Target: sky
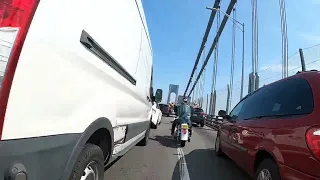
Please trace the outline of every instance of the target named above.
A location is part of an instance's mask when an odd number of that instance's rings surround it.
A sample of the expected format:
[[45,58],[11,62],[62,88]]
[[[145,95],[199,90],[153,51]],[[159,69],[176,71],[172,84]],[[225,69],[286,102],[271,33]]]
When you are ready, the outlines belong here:
[[[179,95],[183,94],[189,79],[209,18],[211,11],[205,8],[213,6],[215,0],[142,0],[150,35],[153,51],[154,73],[154,89],[160,88],[163,89],[163,102],[167,102],[169,84],[175,84],[179,85]],[[282,58],[279,0],[258,0],[259,48],[259,57],[260,84],[267,84],[281,78],[281,64]],[[286,0],[286,6],[289,48],[288,52],[289,56],[289,76],[299,70],[299,57],[296,53],[299,48],[305,48],[316,45],[320,43],[320,23],[317,23],[320,16],[320,0]],[[232,21],[229,20],[219,40],[219,53],[217,83],[216,87],[217,93],[218,108],[225,108],[226,96],[226,87],[230,80],[232,37]],[[251,0],[238,0],[236,7],[236,19],[245,24],[245,93],[247,93],[248,76],[251,71],[252,45]],[[232,107],[239,101],[241,70],[242,36],[241,31],[236,30],[236,43],[235,66],[234,87],[232,99]],[[305,50],[307,67],[315,69],[320,66],[317,60],[320,56],[320,46]],[[204,97],[211,91],[212,74],[213,64],[213,54],[206,68]],[[205,51],[208,52],[214,38],[216,29],[216,18],[210,33]],[[221,9],[225,11],[231,0],[222,0]]]

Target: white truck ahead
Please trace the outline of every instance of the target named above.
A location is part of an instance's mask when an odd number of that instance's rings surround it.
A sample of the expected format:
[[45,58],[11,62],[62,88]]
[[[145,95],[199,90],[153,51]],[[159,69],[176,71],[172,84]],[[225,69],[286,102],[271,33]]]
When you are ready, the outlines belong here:
[[162,91],[158,89],[155,97],[153,93],[153,71],[152,50],[147,26],[141,0],[40,0],[0,0],[0,74],[1,78],[0,99],[0,179],[21,180],[80,180],[93,178],[97,180],[103,180],[105,166],[137,144],[147,145],[150,126],[152,100],[161,101]]

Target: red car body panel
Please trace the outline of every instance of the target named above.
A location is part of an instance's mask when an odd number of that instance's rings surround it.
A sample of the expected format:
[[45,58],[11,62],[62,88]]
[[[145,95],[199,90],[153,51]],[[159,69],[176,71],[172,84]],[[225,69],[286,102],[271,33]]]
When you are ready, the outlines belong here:
[[311,126],[320,126],[320,73],[316,72],[305,72],[288,78],[302,77],[308,81],[312,90],[314,101],[314,108],[312,114],[287,117],[267,117],[259,119],[246,120],[242,120],[234,122],[224,122],[220,127],[221,148],[225,154],[226,154],[251,175],[254,176],[256,168],[257,153],[266,152],[271,155],[278,165],[280,172],[282,178],[295,180],[302,179],[320,179],[320,162],[313,155],[310,151],[306,142],[306,132]]

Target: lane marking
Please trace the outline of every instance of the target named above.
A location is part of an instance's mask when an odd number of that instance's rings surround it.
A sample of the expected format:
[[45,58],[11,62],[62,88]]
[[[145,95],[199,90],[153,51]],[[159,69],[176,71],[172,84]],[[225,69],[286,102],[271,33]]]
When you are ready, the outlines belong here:
[[179,164],[180,180],[190,180],[189,174],[186,161],[184,155],[184,154],[181,148],[177,147],[177,151]]

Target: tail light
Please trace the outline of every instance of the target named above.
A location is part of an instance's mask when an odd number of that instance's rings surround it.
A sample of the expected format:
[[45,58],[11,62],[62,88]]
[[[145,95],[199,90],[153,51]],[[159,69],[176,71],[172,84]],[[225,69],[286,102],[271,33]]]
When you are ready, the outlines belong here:
[[306,135],[306,139],[308,147],[312,153],[315,158],[320,161],[320,127],[313,127],[309,129],[308,128]]
[[182,131],[184,135],[185,134],[187,133],[187,129],[183,129]]
[[202,115],[205,119],[206,115],[204,112],[199,113],[201,114],[201,117]]
[[2,82],[0,82],[1,87],[0,92],[0,139],[1,139],[4,121],[7,104],[10,91],[14,75],[19,58],[21,50],[34,14],[40,0],[0,0],[0,77]]

